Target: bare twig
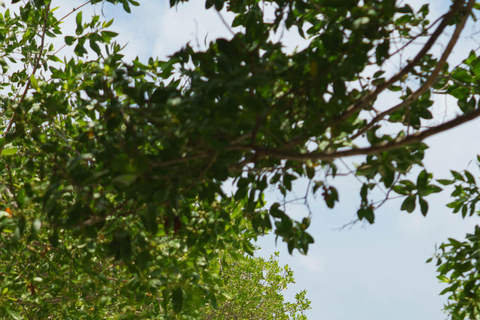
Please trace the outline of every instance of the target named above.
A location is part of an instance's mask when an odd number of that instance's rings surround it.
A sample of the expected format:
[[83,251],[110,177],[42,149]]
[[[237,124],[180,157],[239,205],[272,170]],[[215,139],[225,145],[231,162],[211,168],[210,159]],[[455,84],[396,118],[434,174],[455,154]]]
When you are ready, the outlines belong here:
[[[425,36],[420,33],[421,34],[419,34],[415,36],[402,46],[396,50],[396,51],[389,55],[391,57],[397,54],[402,51],[420,37]],[[424,30],[428,30],[430,29],[434,26],[442,19],[446,16],[444,15],[442,15],[428,27]]]
[[233,36],[235,37],[236,34],[235,33],[230,26],[225,20],[220,12],[216,10],[217,13],[219,17],[224,25]]

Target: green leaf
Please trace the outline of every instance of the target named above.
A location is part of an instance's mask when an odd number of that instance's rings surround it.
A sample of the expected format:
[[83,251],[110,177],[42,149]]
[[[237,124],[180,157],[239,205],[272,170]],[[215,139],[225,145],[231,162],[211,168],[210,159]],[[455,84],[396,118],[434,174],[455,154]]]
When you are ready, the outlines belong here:
[[463,247],[461,246],[464,244],[461,244],[463,243],[453,238],[448,238],[448,241],[449,239],[451,245],[455,248]]
[[419,197],[419,202],[421,210],[422,215],[426,216],[428,211],[428,203],[421,197]]
[[422,189],[419,189],[418,194],[421,196],[426,196],[433,193],[437,193],[442,191],[442,188],[439,187],[435,185],[428,185]]
[[411,213],[415,210],[416,204],[415,205],[416,195],[411,195],[407,197],[402,204],[401,209],[401,210],[406,211],[409,213]]
[[310,180],[314,178],[315,174],[315,168],[308,166],[307,165],[306,170],[307,176]]
[[422,6],[418,11],[418,13],[422,14],[425,18],[429,13],[429,5],[428,3],[423,5]]
[[103,22],[102,26],[103,28],[107,28],[111,26],[113,24],[114,20],[115,19],[111,19],[111,20]]
[[323,194],[326,203],[329,208],[333,208],[335,204],[335,202],[338,202],[339,200],[338,193],[336,189],[333,187],[331,186],[325,190]]
[[16,148],[6,148],[1,151],[1,155],[7,156],[16,154],[18,151],[18,149]]
[[438,182],[443,185],[450,185],[454,183],[456,181],[452,180],[442,179],[437,179],[437,183]]
[[390,91],[397,92],[402,90],[402,87],[401,86],[397,86],[393,85],[388,88]]
[[95,27],[98,22],[100,18],[100,16],[96,15],[95,14],[92,18],[92,19],[90,23],[90,28],[95,28]]
[[70,46],[71,45],[73,45],[74,41],[75,43],[76,38],[72,36],[66,36],[65,39],[65,43]]
[[111,39],[119,35],[118,34],[118,33],[113,32],[109,31],[101,31],[101,34],[103,41],[108,42],[110,42]]
[[466,179],[467,177],[467,182],[471,184],[476,184],[475,178],[473,176],[470,172],[465,170],[464,172]]
[[80,38],[77,44],[74,49],[75,54],[81,57],[85,54],[89,53],[88,52],[84,47],[84,44],[85,40]]
[[38,91],[39,89],[37,81],[34,75],[31,75],[30,79],[31,87],[36,90]]
[[245,241],[243,241],[243,250],[248,254],[251,256],[255,255],[254,254],[254,249],[253,245],[249,242]]
[[473,79],[471,75],[467,70],[462,69],[458,69],[454,71],[451,76],[456,80],[465,83],[469,83],[473,81]]
[[470,94],[470,89],[462,86],[463,87],[458,87],[449,93],[457,99],[459,100],[467,98]]
[[458,172],[457,171],[451,170],[451,174],[453,175],[456,180],[463,181],[463,182],[465,181],[463,176]]
[[370,224],[372,224],[374,223],[375,216],[374,215],[373,208],[370,206],[360,208],[357,212],[357,215],[360,221],[361,220],[365,218]]
[[123,6],[124,10],[128,13],[131,13],[131,10],[127,1],[125,0],[126,1],[122,1]]
[[422,170],[418,176],[417,179],[417,187],[419,190],[422,189],[428,184],[429,174],[427,174],[426,170]]
[[60,62],[61,64],[62,60],[59,57],[51,55],[47,55],[48,60],[55,62]]
[[413,14],[414,12],[410,5],[407,4],[402,7],[396,8],[396,12],[403,13],[409,13]]
[[472,71],[476,76],[480,76],[480,59],[475,59],[475,60],[471,62],[470,66]]
[[400,17],[395,20],[395,25],[400,26],[400,25],[404,25],[411,21],[413,17],[409,14],[406,14]]
[[77,35],[81,35],[83,32],[84,31],[82,23],[82,11],[79,11],[77,15],[76,16],[76,31],[75,31]]
[[[23,318],[19,313],[10,309],[7,309],[7,312],[10,317],[15,320],[22,320]],[[16,301],[16,300],[17,299],[13,300]]]
[[90,47],[96,54],[97,52],[97,55],[101,56],[101,50],[97,43],[94,40],[90,39],[89,41]]
[[271,206],[270,211],[270,215],[275,218],[280,218],[282,219],[288,217],[283,211],[279,209],[280,205],[279,203],[275,203]]
[[410,190],[409,192],[404,186],[401,185],[397,185],[393,187],[393,191],[394,191],[399,194],[403,195],[407,195],[410,194]]

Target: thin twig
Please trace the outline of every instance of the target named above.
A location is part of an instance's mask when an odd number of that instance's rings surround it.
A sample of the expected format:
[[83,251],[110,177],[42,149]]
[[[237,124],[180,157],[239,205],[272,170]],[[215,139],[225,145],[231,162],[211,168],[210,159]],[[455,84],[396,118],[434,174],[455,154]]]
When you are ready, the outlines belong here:
[[81,8],[90,3],[92,2],[90,1],[92,0],[88,1],[76,8],[73,8],[73,10],[64,16],[49,28],[47,29],[50,29],[54,27],[69,16],[80,9]]
[[[419,38],[423,36],[421,33],[415,36],[402,46],[395,51],[389,56],[391,57],[402,51],[412,43]],[[444,15],[442,15],[428,27],[424,30],[426,31],[430,29],[435,25],[442,19],[446,16]]]
[[219,11],[216,10],[217,13],[221,20],[224,25],[233,36],[235,37],[236,34],[235,33],[231,28],[230,26],[225,20]]

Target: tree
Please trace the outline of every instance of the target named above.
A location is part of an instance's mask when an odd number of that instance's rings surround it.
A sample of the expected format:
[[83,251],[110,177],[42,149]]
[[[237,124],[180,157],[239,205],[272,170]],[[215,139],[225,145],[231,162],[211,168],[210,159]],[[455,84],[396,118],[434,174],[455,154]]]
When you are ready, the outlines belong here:
[[[273,228],[277,236],[287,243],[289,251],[306,253],[314,238],[307,232],[310,216],[298,222],[290,218],[280,202],[267,206],[263,195],[268,186],[276,187],[285,195],[292,190],[292,182],[302,176],[310,180],[312,193],[320,191],[328,207],[333,208],[340,195],[332,183],[341,170],[337,159],[355,155],[364,156],[363,162],[350,173],[363,181],[357,219],[374,223],[374,211],[394,193],[404,197],[401,210],[413,212],[418,205],[425,216],[428,211],[427,195],[441,191],[425,168],[413,183],[404,177],[414,168],[421,168],[426,145],[423,140],[480,116],[477,100],[480,61],[473,50],[459,66],[451,67],[446,63],[469,17],[480,7],[472,0],[456,0],[436,22],[428,21],[428,4],[417,11],[393,1],[353,0],[265,0],[275,11],[273,20],[266,19],[259,1],[207,0],[205,6],[228,10],[236,15],[232,39],[216,39],[202,52],[187,45],[165,62],[157,59],[124,61],[115,32],[108,30],[112,21],[101,21],[100,16],[85,17],[76,7],[66,17],[56,17],[52,0],[13,1],[0,17],[0,63],[3,73],[1,159],[3,213],[0,238],[3,276],[0,312],[15,318],[72,318],[131,317],[158,318],[176,312],[175,317],[190,317],[207,303],[214,304],[222,283],[219,277],[219,256],[226,253],[242,256],[243,252],[253,254],[252,239]],[[459,115],[447,121],[433,118],[433,95],[446,94],[458,100]],[[307,48],[291,54],[271,35],[284,29],[295,30],[309,42]],[[425,41],[420,50],[392,72],[385,65],[420,39]],[[63,58],[49,40],[63,37],[65,45],[73,48],[73,58]],[[121,3],[126,11],[139,3],[133,0],[93,0],[84,4]],[[431,50],[448,29],[450,35],[442,52],[437,56]],[[75,17],[75,35],[61,33],[63,21]],[[391,106],[378,99],[387,90],[398,97]],[[226,181],[235,181],[235,194],[228,194],[221,188]],[[386,190],[386,198],[378,200],[371,195],[378,187]],[[183,1],[170,0],[172,7]]]
[[223,294],[226,300],[220,303],[215,309],[211,308],[205,308],[201,318],[206,320],[237,319],[253,320],[254,319],[290,319],[307,320],[302,311],[310,309],[310,301],[305,298],[306,290],[302,291],[295,296],[296,302],[294,303],[284,302],[284,298],[281,292],[287,288],[288,284],[294,283],[293,272],[288,266],[280,267],[276,259],[278,252],[268,260],[261,258],[254,258],[246,257],[245,260],[236,261],[228,256],[221,265],[221,274],[227,286],[226,292]]
[[[431,262],[435,259],[437,263],[440,281],[446,283],[447,287],[439,294],[443,295],[448,294],[448,303],[444,309],[451,314],[453,319],[478,319],[480,316],[480,308],[478,303],[480,295],[480,288],[479,284],[480,276],[480,267],[478,262],[480,245],[480,227],[476,225],[473,234],[466,234],[466,241],[459,241],[449,237],[448,242],[441,245],[435,257],[429,259],[427,262]],[[464,218],[478,213],[477,209],[477,204],[480,200],[480,192],[475,179],[472,173],[466,170],[462,173],[451,170],[453,180],[443,179],[438,181],[446,186],[455,184],[455,188],[451,195],[454,200],[446,205],[456,213],[461,213]],[[477,156],[478,164],[480,166],[480,156]]]

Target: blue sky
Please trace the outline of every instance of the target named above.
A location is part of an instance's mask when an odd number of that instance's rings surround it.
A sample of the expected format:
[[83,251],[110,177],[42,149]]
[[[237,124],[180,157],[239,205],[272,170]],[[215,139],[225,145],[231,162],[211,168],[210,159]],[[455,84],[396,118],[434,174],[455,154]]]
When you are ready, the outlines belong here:
[[[281,251],[280,262],[290,266],[295,273],[296,284],[287,290],[286,296],[291,299],[296,292],[307,288],[313,309],[307,313],[309,319],[344,320],[397,320],[444,319],[448,317],[441,311],[446,298],[438,295],[443,287],[436,278],[435,265],[424,262],[435,253],[435,247],[450,237],[463,239],[466,233],[471,232],[480,219],[476,216],[464,220],[444,206],[449,202],[449,190],[429,197],[430,210],[426,219],[417,211],[411,214],[399,211],[401,201],[390,201],[376,212],[376,223],[372,225],[358,224],[339,232],[338,228],[353,220],[359,202],[358,193],[361,185],[352,177],[338,180],[334,184],[340,192],[340,203],[332,210],[325,207],[322,200],[312,198],[310,202],[313,213],[313,221],[309,230],[316,240],[305,257],[297,253],[291,256],[287,253],[285,244],[280,242],[276,247],[273,235],[259,239],[258,243],[262,248],[260,255],[268,256],[274,251]],[[202,10],[204,1],[196,1],[170,10],[166,0],[144,0],[141,7],[132,9],[132,15],[126,15],[120,7],[106,6],[103,11],[108,18],[115,17],[116,21],[111,29],[120,33],[118,41],[127,45],[126,49],[127,57],[132,58],[138,55],[143,59],[153,56],[164,57],[175,52],[188,42],[195,47],[203,48],[205,40],[210,41],[218,37],[231,37],[230,33],[215,12]],[[475,163],[476,155],[480,153],[480,121],[474,121],[425,141],[430,147],[426,154],[425,167],[438,178],[449,178],[449,169],[460,171],[467,169],[479,176]],[[456,111],[456,102],[440,97],[436,101],[436,115],[454,115]],[[452,62],[460,61],[470,49],[478,45],[473,39],[462,38],[455,51]],[[436,1],[431,4],[432,17],[436,17],[447,10],[450,1]],[[303,44],[294,35],[286,35],[284,39],[290,50]],[[304,206],[289,207],[288,213],[297,218],[307,214]],[[63,2],[60,10],[67,12],[82,2],[72,0],[67,7]],[[279,195],[272,191],[266,198],[271,202],[277,201]],[[305,181],[299,181],[296,186],[301,194],[305,186]],[[420,7],[425,1],[410,1],[413,7]],[[101,7],[97,6],[86,10],[101,13]],[[73,14],[66,24],[71,26],[74,22]],[[472,34],[470,25],[464,34]],[[440,46],[433,50],[441,50]]]

